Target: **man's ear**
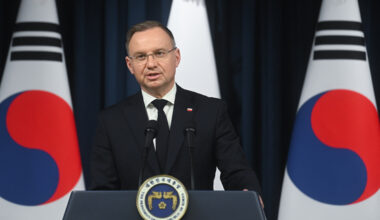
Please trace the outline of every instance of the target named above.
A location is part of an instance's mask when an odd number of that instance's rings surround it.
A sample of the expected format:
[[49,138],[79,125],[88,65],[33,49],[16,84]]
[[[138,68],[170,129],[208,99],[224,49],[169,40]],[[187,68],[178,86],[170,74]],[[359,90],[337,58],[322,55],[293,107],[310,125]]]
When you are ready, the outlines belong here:
[[127,56],[125,58],[126,65],[128,68],[131,74],[133,75],[134,73],[131,59]]
[[175,52],[176,60],[176,66],[177,68],[180,62],[181,58],[180,50],[177,48]]

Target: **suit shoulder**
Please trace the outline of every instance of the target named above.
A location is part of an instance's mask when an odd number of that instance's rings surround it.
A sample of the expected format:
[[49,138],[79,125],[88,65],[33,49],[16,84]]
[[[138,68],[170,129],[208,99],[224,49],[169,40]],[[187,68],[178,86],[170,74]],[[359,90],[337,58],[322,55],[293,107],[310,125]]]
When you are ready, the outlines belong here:
[[217,106],[225,104],[224,103],[224,101],[218,98],[210,97],[207,96],[193,91],[183,89],[183,92],[192,99],[195,103],[200,104],[219,105]]
[[140,93],[138,93],[124,99],[120,101],[119,102],[107,107],[100,111],[100,115],[102,116],[111,115],[117,114],[122,112],[122,111],[125,107],[137,102],[139,94]]

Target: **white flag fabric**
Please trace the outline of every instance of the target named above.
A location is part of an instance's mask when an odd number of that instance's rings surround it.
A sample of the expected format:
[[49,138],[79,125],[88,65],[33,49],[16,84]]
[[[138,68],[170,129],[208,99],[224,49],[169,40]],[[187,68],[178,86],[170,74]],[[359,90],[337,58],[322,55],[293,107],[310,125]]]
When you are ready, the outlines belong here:
[[[177,83],[184,88],[212,97],[220,98],[220,94],[216,67],[212,41],[209,26],[206,7],[204,0],[173,0],[170,12],[168,24],[168,28],[172,31],[176,41],[177,46],[180,50],[181,54],[181,63],[177,69],[176,78]],[[214,190],[223,190],[223,187],[220,181],[220,172],[217,170],[214,182]]]
[[362,27],[359,6],[357,0],[324,0],[322,4],[311,54],[294,127],[283,184],[278,220],[334,220],[338,219],[351,220],[363,219],[370,220],[380,220],[380,126]]
[[41,220],[62,219],[67,203],[69,195],[72,190],[84,190],[84,185],[80,155],[64,56],[55,0],[21,0],[20,7],[0,87],[0,213],[0,219],[36,219]]

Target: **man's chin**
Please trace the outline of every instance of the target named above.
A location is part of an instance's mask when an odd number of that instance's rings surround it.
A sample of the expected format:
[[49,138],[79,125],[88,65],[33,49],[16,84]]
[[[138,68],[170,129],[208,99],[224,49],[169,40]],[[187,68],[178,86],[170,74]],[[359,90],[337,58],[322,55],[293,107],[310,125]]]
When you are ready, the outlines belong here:
[[149,82],[151,83],[145,83],[144,86],[143,86],[145,90],[152,92],[156,92],[162,90],[163,85],[161,84],[163,83],[154,82],[156,83]]
[[159,89],[163,86],[161,82],[156,81],[154,82],[150,82],[145,84],[145,87],[148,89],[152,90],[152,89],[154,90]]

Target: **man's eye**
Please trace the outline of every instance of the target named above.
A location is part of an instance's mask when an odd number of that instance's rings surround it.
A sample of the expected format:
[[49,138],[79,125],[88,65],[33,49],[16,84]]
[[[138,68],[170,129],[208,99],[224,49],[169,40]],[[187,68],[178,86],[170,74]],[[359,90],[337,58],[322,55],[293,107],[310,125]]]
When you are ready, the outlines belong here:
[[157,51],[156,53],[155,51],[155,55],[158,57],[163,57],[165,55],[165,51]]
[[146,57],[146,55],[144,54],[139,54],[141,55],[137,55],[136,58],[136,59],[140,60],[144,60]]

